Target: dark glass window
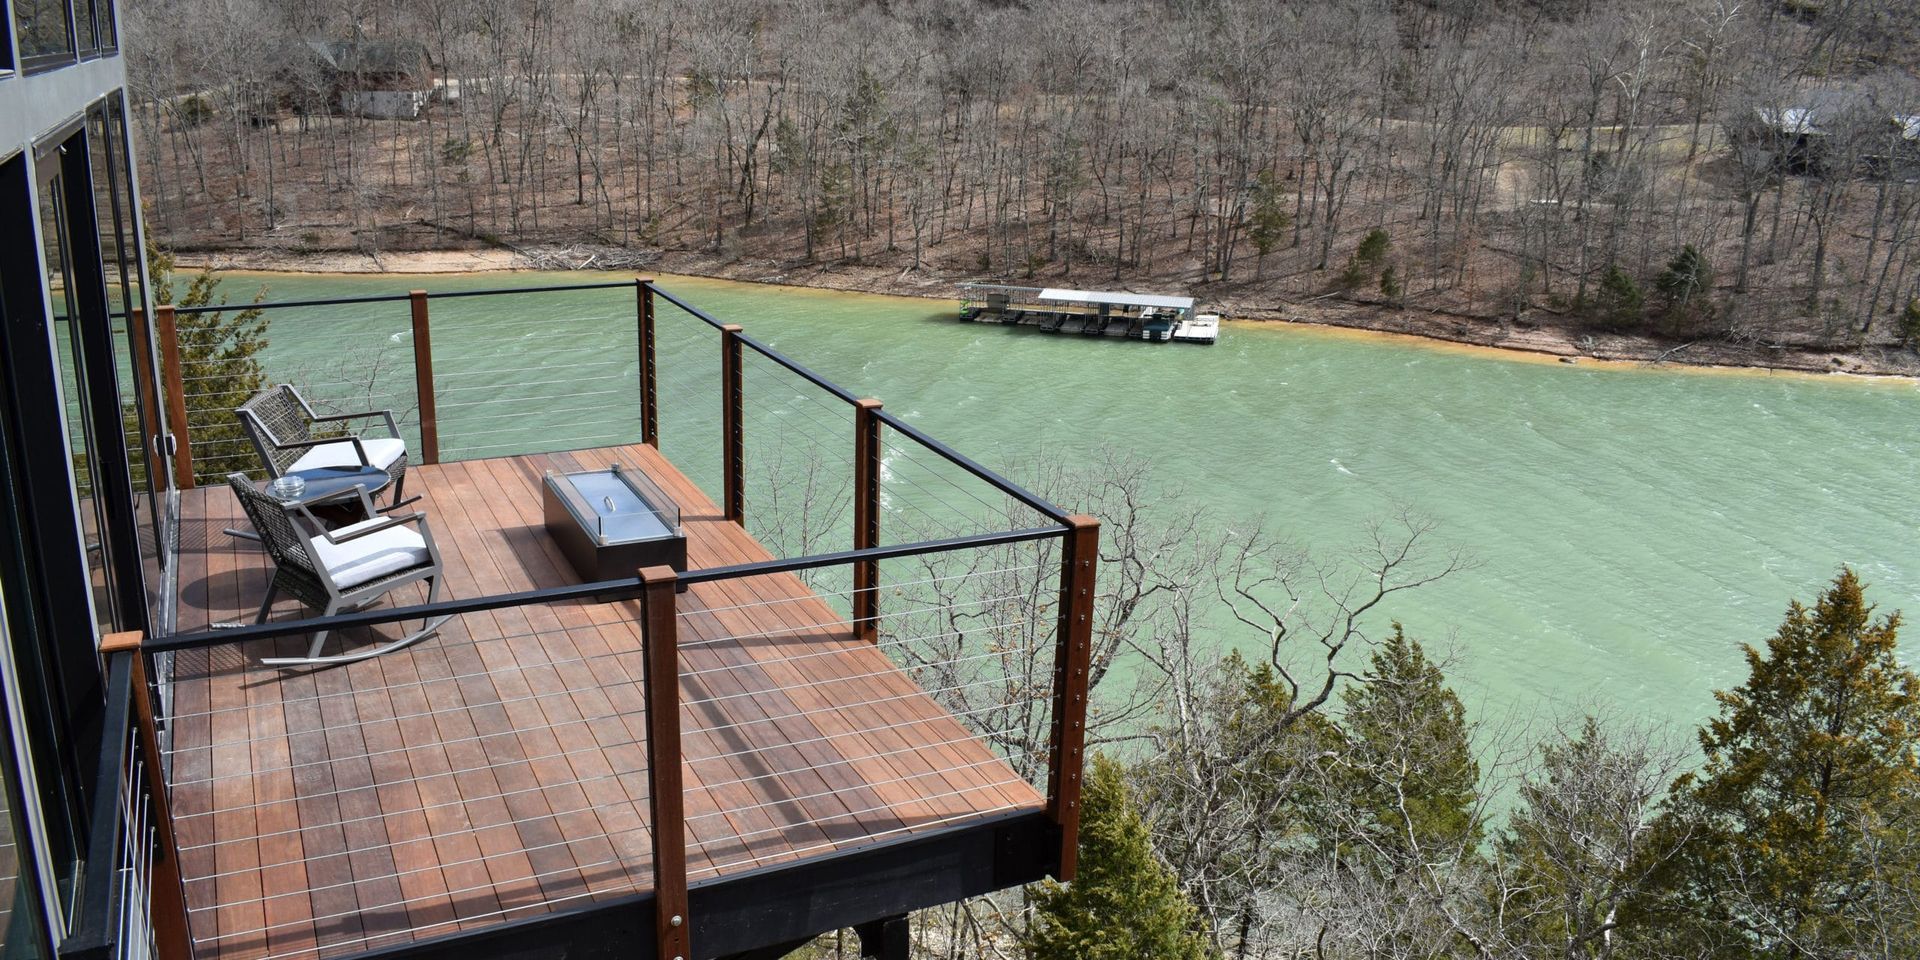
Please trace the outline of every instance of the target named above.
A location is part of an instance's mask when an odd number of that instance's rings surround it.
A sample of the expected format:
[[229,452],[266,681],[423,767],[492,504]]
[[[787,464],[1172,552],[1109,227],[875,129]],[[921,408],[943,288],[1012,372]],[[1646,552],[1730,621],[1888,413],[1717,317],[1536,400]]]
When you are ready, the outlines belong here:
[[75,51],[69,4],[66,0],[14,0],[13,7],[19,51],[23,66],[30,68],[71,60]]
[[79,51],[84,56],[113,51],[116,45],[114,17],[112,0],[71,0]]
[[164,488],[164,469],[150,469],[156,437],[160,435],[151,341],[143,308],[138,229],[133,209],[122,101],[117,94],[90,112],[87,127],[101,260],[116,353],[114,368],[122,408],[118,431],[128,456],[139,535],[139,552],[150,612],[157,609],[161,562],[158,492]]
[[98,48],[103,51],[111,51],[117,49],[117,26],[115,20],[115,0],[93,0],[95,28]]
[[[38,882],[32,835],[27,826],[25,796],[20,789],[21,771],[5,717],[0,717],[0,958],[7,960],[40,960],[50,955],[43,917],[45,905]],[[5,635],[5,622],[0,618],[0,635]],[[0,458],[4,458],[4,443],[0,443]]]
[[114,567],[108,560],[106,501],[109,489],[101,476],[101,442],[109,438],[97,436],[85,404],[85,373],[89,360],[84,350],[73,247],[69,236],[64,174],[44,180],[40,206],[48,293],[52,302],[55,338],[69,440],[69,454],[74,479],[95,616],[101,635],[116,630]]
[[98,44],[95,32],[90,0],[70,0],[74,17],[73,22],[77,50],[84,56],[97,52]]

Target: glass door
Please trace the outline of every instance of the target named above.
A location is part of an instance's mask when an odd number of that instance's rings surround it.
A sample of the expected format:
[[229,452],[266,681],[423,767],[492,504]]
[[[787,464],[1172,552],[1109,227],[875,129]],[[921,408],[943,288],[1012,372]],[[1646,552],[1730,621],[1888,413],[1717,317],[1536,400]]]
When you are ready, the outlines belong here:
[[63,416],[68,440],[67,454],[75,488],[93,618],[101,634],[114,631],[121,620],[117,609],[116,570],[108,540],[107,504],[112,487],[104,475],[102,450],[86,401],[89,358],[82,333],[85,321],[81,312],[67,197],[67,185],[61,165],[52,165],[52,174],[41,179],[39,193],[43,255],[47,271],[47,291],[52,309],[53,330],[59,373]]

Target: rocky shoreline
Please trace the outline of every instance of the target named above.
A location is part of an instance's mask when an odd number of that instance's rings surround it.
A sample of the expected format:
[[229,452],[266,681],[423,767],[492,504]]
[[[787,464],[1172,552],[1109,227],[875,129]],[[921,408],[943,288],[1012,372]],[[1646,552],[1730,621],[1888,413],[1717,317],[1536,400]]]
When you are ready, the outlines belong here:
[[[1273,300],[1229,293],[1202,297],[1209,308],[1232,320],[1298,323],[1401,335],[1548,356],[1575,363],[1583,360],[1920,378],[1920,353],[1877,347],[1838,351],[1801,345],[1710,341],[1679,343],[1649,337],[1591,333],[1557,324],[1557,316],[1488,317],[1323,298],[1276,304]],[[637,256],[631,251],[568,250],[490,249],[404,252],[371,255],[355,253],[289,253],[255,250],[199,251],[178,254],[180,266],[311,273],[460,273],[521,270],[633,270],[878,294],[953,299],[956,278],[929,271],[899,271],[889,267],[846,265],[796,267],[765,261],[720,258],[671,250],[655,256]]]

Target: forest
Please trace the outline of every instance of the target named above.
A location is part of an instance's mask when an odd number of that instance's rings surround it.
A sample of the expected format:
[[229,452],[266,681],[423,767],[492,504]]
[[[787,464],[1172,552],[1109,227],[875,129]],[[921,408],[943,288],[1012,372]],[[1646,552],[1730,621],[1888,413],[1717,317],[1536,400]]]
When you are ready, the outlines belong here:
[[[314,0],[148,0],[130,7],[127,58],[149,224],[174,248],[297,255],[498,246],[537,254],[556,266],[750,265],[754,275],[865,275],[935,287],[963,278],[1181,290],[1248,314],[1314,319],[1321,303],[1487,321],[1497,334],[1548,326],[1587,337],[1632,334],[1665,344],[1736,343],[1755,351],[1864,350],[1895,357],[1920,338],[1920,80],[1920,22],[1902,0],[1328,0],[1068,0],[1030,4],[968,0]],[[356,107],[373,90],[403,95],[404,115],[373,119]],[[404,56],[318,56],[328,46]]]

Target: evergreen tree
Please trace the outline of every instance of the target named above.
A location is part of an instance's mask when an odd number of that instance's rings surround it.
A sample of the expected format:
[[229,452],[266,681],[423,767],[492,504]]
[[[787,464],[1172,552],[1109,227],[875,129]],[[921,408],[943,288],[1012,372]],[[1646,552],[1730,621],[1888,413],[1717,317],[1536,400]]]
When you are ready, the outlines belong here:
[[1390,263],[1381,274],[1379,284],[1382,295],[1391,303],[1399,305],[1404,294],[1404,285],[1395,266]]
[[1375,228],[1363,237],[1340,276],[1339,281],[1343,289],[1351,291],[1368,284],[1379,274],[1391,249],[1391,239],[1383,228]]
[[1900,325],[1901,341],[1903,345],[1913,348],[1920,349],[1920,299],[1910,299],[1900,316]]
[[1044,884],[1035,894],[1036,909],[1027,945],[1032,960],[1203,960],[1208,954],[1194,907],[1181,892],[1173,875],[1154,855],[1145,823],[1131,800],[1119,763],[1095,754],[1083,787],[1078,875],[1070,885]]
[[[230,313],[223,310],[179,313],[175,320],[188,423],[195,452],[181,451],[181,456],[191,456],[197,482],[217,482],[232,472],[255,472],[261,467],[234,410],[266,384],[266,373],[257,355],[268,346],[266,318],[257,306]],[[204,268],[190,279],[184,291],[176,291],[172,256],[149,240],[147,248],[154,303],[193,308],[228,303],[219,289],[221,281],[211,268]],[[252,300],[256,305],[264,300],[267,292],[263,286]]]
[[1713,276],[1710,261],[1692,245],[1687,244],[1655,279],[1655,286],[1661,295],[1670,332],[1682,334],[1693,320],[1710,312],[1709,294]]
[[1257,252],[1256,278],[1264,274],[1264,261],[1281,243],[1291,224],[1291,219],[1285,208],[1285,195],[1271,170],[1263,170],[1258,176],[1253,193],[1253,206],[1249,236]]
[[1350,773],[1346,787],[1348,802],[1354,805],[1364,848],[1388,870],[1395,873],[1431,859],[1435,850],[1455,853],[1471,849],[1483,835],[1476,809],[1479,770],[1471,748],[1464,707],[1438,667],[1396,621],[1392,633],[1372,656],[1365,683],[1347,687],[1343,692],[1348,743],[1343,764]]
[[1854,571],[1845,568],[1811,609],[1794,602],[1764,652],[1746,646],[1749,680],[1732,691],[1717,692],[1720,714],[1698,733],[1705,764],[1676,781],[1656,827],[1679,851],[1661,866],[1657,893],[1644,912],[1676,931],[1685,952],[1711,958],[1837,956],[1849,954],[1880,911],[1913,888],[1913,866],[1891,872],[1873,854],[1918,828],[1905,814],[1916,809],[1916,739],[1920,734],[1920,677],[1902,666],[1895,652],[1899,613],[1875,619]]
[[1708,290],[1712,282],[1712,270],[1709,260],[1691,244],[1687,244],[1656,278],[1655,285],[1664,297],[1670,309],[1687,309]]
[[1609,265],[1600,282],[1593,301],[1593,315],[1609,328],[1619,330],[1632,329],[1644,316],[1644,295],[1634,279],[1615,265]]

